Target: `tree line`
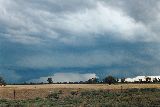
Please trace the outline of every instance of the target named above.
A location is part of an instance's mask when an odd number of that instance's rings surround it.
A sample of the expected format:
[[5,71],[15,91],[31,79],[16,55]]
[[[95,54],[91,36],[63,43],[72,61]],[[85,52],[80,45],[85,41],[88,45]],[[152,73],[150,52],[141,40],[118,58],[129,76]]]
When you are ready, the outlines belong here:
[[[112,76],[108,76],[106,77],[102,80],[100,80],[97,78],[92,78],[86,81],[72,82],[52,82],[55,81],[51,78],[47,78],[47,82],[49,83],[40,82],[42,83],[36,83],[32,82],[28,83],[27,82],[15,84],[12,85],[29,85],[44,84],[110,84],[108,85],[119,83],[128,83],[130,82],[126,82],[125,79],[126,78],[122,78],[121,77],[120,82],[118,78]],[[134,83],[160,83],[160,79],[154,78],[152,82],[150,77],[146,77],[146,80],[144,81],[143,82],[140,78],[139,81],[131,82]],[[5,80],[0,76],[0,86],[5,86],[6,84]]]
[[[116,78],[112,76],[108,76],[106,77],[101,81],[97,78],[92,78],[87,81],[73,82],[58,82],[55,84],[95,84],[102,83],[106,83],[110,85],[113,84],[118,83],[118,78]],[[48,78],[47,80],[49,84],[53,84],[53,82],[52,78]]]
[[[103,81],[101,81],[97,78],[92,78],[87,81],[72,82],[60,82],[54,83],[52,78],[48,78],[47,80],[49,85],[50,84],[93,84],[104,83],[113,84],[118,82],[118,79],[112,76],[108,76],[104,78]],[[42,82],[40,83],[35,83],[31,82],[29,83],[26,82],[22,83],[19,84],[23,85],[30,85],[43,84],[47,84]],[[0,78],[0,86],[4,85],[5,87],[6,83],[5,80],[1,77]],[[17,84],[12,84],[15,85]]]

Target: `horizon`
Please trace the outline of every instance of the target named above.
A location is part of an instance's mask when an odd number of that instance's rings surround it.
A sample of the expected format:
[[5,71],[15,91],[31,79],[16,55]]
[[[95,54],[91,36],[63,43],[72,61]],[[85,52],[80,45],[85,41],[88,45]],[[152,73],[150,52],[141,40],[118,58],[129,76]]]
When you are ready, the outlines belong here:
[[58,79],[63,77],[64,80],[86,80],[92,77],[104,78],[106,76],[111,75],[119,78],[126,77],[134,77],[140,75],[160,75],[160,26],[160,16],[159,12],[160,8],[160,1],[152,0],[126,0],[128,1],[120,0],[75,0],[52,0],[54,1],[48,0],[0,0],[0,75],[9,83],[19,83],[39,79],[43,79],[47,77],[53,77]]

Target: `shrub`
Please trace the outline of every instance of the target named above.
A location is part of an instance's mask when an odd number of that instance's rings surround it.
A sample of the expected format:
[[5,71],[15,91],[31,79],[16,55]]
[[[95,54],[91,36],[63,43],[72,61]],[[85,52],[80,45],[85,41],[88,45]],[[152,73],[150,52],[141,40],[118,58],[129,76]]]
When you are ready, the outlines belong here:
[[58,93],[60,94],[63,94],[63,91],[61,90],[60,89]]
[[57,99],[59,99],[59,93],[53,93],[49,95],[48,94],[47,98],[52,100]]
[[109,85],[113,84],[117,82],[115,78],[112,76],[108,76],[104,79],[104,83],[108,83]]
[[70,95],[76,96],[74,95],[78,95],[78,91],[74,90],[70,92],[72,94]]

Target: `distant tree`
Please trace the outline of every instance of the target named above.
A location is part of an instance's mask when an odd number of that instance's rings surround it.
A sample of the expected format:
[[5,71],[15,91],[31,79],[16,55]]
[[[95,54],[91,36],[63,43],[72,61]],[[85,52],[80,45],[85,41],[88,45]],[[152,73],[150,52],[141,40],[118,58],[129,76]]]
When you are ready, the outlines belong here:
[[155,76],[155,78],[153,78],[153,82],[156,83],[158,82],[158,80]]
[[93,78],[93,82],[94,84],[99,82],[99,79],[97,78]]
[[67,82],[63,82],[63,84],[67,84]]
[[86,82],[80,81],[79,84],[84,84]]
[[40,84],[44,84],[42,81]]
[[146,77],[146,81],[147,83],[151,82],[151,78],[150,77]]
[[121,83],[124,83],[125,82],[125,78],[121,78]]
[[119,81],[119,79],[117,77],[116,80],[117,84]]
[[6,83],[2,77],[0,77],[0,85],[4,85],[5,87]]
[[32,85],[35,83],[31,82],[28,84]]
[[90,79],[86,82],[89,84],[93,83],[92,82],[92,79]]
[[94,84],[98,83],[98,78],[93,78],[91,79],[90,79],[86,82],[90,84]]
[[139,83],[143,83],[142,79],[139,79]]
[[80,82],[74,82],[74,84],[78,84]]
[[160,82],[160,78],[158,78],[158,82]]
[[69,84],[73,84],[73,82],[69,82]]
[[53,82],[52,78],[48,78],[47,80],[49,84],[52,84]]
[[116,79],[112,76],[108,76],[104,79],[104,83],[108,83],[110,85],[116,83]]

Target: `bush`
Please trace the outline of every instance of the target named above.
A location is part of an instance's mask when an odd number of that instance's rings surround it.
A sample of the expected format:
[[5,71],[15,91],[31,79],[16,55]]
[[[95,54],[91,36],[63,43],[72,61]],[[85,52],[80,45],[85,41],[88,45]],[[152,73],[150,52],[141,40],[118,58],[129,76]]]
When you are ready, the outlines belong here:
[[74,95],[78,95],[78,91],[76,90],[74,90],[70,92],[72,94],[70,95],[76,96]]
[[59,94],[63,94],[63,91],[61,90],[59,90]]
[[109,76],[104,79],[104,83],[108,83],[109,85],[113,84],[117,82],[115,78],[113,76]]
[[[40,107],[38,106],[47,107],[57,106],[74,107],[84,106],[87,107],[129,107],[127,106],[134,107],[145,107],[156,106],[160,105],[160,89],[152,89],[149,88],[145,89],[130,89],[127,91],[120,92],[114,91],[108,92],[104,90],[89,90],[79,91],[81,95],[77,95],[77,90],[68,91],[68,94],[62,94],[64,93],[60,90],[56,92],[52,93],[45,99],[38,98],[30,100],[0,100],[0,106],[5,107]],[[61,93],[63,97],[60,97]],[[76,95],[78,96],[74,97],[72,97]]]
[[151,92],[156,92],[160,91],[160,89],[154,88],[143,88],[139,90],[142,92],[146,92],[150,91]]
[[48,94],[47,98],[52,100],[57,99],[59,99],[59,93],[53,93],[49,95]]

